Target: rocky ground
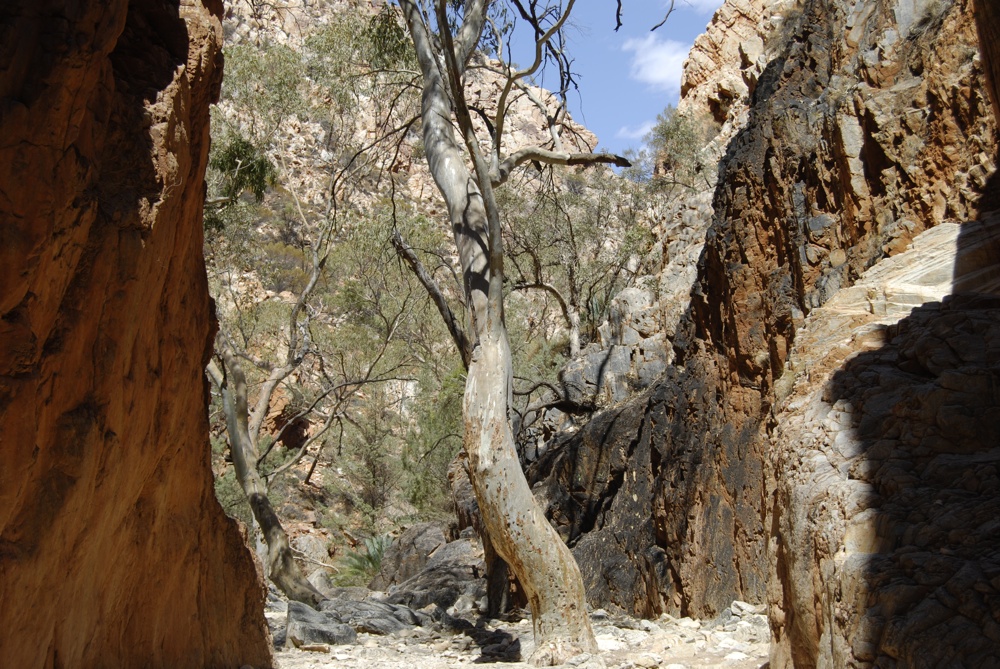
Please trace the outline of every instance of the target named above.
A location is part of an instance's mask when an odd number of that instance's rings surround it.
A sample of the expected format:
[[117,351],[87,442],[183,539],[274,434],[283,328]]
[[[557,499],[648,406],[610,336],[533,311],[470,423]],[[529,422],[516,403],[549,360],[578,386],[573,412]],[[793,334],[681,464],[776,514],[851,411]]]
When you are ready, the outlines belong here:
[[[534,647],[530,617],[514,615],[510,621],[483,619],[474,607],[463,612],[453,605],[447,612],[432,604],[417,611],[388,601],[385,594],[355,588],[323,603],[318,611],[271,596],[267,613],[275,641],[277,666],[281,669],[309,669],[333,666],[351,668],[408,667],[434,669],[471,664],[501,663],[506,667],[525,667]],[[757,669],[766,665],[769,652],[769,631],[763,609],[737,600],[714,621],[701,621],[664,615],[655,620],[642,620],[595,610],[591,615],[600,654],[579,656],[565,666],[606,669],[724,667],[728,669]]]

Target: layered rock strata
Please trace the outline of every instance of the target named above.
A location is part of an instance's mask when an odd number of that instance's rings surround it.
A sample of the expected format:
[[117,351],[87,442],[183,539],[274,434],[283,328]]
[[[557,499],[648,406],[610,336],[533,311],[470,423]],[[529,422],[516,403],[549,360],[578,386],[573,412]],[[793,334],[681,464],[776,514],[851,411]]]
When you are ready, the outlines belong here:
[[[593,602],[644,615],[664,611],[711,617],[734,598],[764,602],[784,510],[773,495],[784,472],[776,469],[776,402],[785,399],[795,376],[789,356],[808,315],[857,282],[871,265],[904,251],[919,234],[940,224],[974,220],[994,164],[994,124],[984,90],[975,27],[969,20],[970,2],[923,2],[843,3],[832,0],[810,0],[782,8],[780,30],[761,36],[765,64],[747,85],[747,123],[730,142],[720,167],[714,210],[689,308],[672,340],[675,362],[655,388],[624,406],[600,415],[577,435],[552,448],[532,469],[537,492],[546,498],[553,519],[577,554]],[[803,667],[826,660],[796,654]],[[798,443],[790,431],[780,437],[782,445]],[[758,3],[753,12],[765,16],[770,3]],[[970,257],[972,263],[990,263],[989,256]],[[742,64],[744,47],[738,72],[761,63]],[[773,608],[785,610],[786,602],[772,601]],[[849,628],[836,618],[840,635]]]
[[900,662],[905,666],[934,666],[961,658],[965,666],[987,666],[1000,646],[997,622],[1000,568],[995,538],[1000,507],[997,370],[1000,339],[1000,217],[993,215],[979,222],[940,225],[918,236],[911,250],[875,266],[858,282],[809,315],[792,351],[787,396],[776,415],[770,444],[776,461],[770,604],[776,643],[772,666],[860,666]]
[[0,629],[0,657],[5,667],[196,667],[271,666],[261,584],[239,531],[215,502],[209,457],[204,365],[211,350],[213,326],[202,257],[202,218],[209,110],[221,80],[221,3],[212,1],[14,2],[0,12],[0,385]]

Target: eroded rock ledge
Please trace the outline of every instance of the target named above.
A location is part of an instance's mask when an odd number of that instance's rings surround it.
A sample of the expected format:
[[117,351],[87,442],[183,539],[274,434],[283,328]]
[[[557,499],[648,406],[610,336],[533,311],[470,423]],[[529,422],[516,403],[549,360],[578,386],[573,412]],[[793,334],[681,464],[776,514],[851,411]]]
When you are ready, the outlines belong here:
[[208,145],[208,113],[221,79],[221,3],[214,1],[12,2],[0,12],[0,400],[0,629],[0,656],[5,667],[222,667],[271,665],[261,587],[242,537],[214,500],[208,456],[206,394],[202,371],[211,347],[212,326],[202,253],[201,213]]

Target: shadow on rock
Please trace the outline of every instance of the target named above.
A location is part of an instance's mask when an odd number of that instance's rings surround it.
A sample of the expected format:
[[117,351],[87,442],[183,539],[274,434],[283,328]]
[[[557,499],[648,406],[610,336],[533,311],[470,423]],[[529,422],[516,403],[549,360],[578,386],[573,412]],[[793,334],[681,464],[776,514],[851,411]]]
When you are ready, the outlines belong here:
[[954,264],[923,257],[912,261],[922,272],[904,276],[910,290],[897,298],[921,294],[921,279],[950,281],[956,292],[939,302],[926,302],[894,324],[855,329],[852,336],[862,350],[833,373],[819,395],[803,399],[781,418],[813,426],[812,432],[801,430],[800,455],[785,456],[776,498],[778,533],[776,576],[782,592],[772,602],[772,625],[777,631],[779,660],[812,667],[819,657],[829,657],[835,666],[920,667],[944,666],[993,667],[1000,650],[1000,280],[1000,216],[994,214],[960,226]]

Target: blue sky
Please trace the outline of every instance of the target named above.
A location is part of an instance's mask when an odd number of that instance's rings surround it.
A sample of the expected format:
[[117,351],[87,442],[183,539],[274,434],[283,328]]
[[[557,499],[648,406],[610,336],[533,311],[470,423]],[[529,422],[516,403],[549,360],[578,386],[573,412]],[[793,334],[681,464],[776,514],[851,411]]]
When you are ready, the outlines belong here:
[[615,33],[615,2],[611,0],[576,0],[568,33],[580,87],[579,95],[571,94],[570,113],[598,136],[601,146],[618,153],[629,147],[640,147],[643,136],[667,104],[676,105],[679,95],[681,66],[697,36],[702,33],[723,0],[676,0],[675,10],[665,24],[652,33],[649,29],[661,21],[669,6],[669,0],[623,0],[622,29]]

